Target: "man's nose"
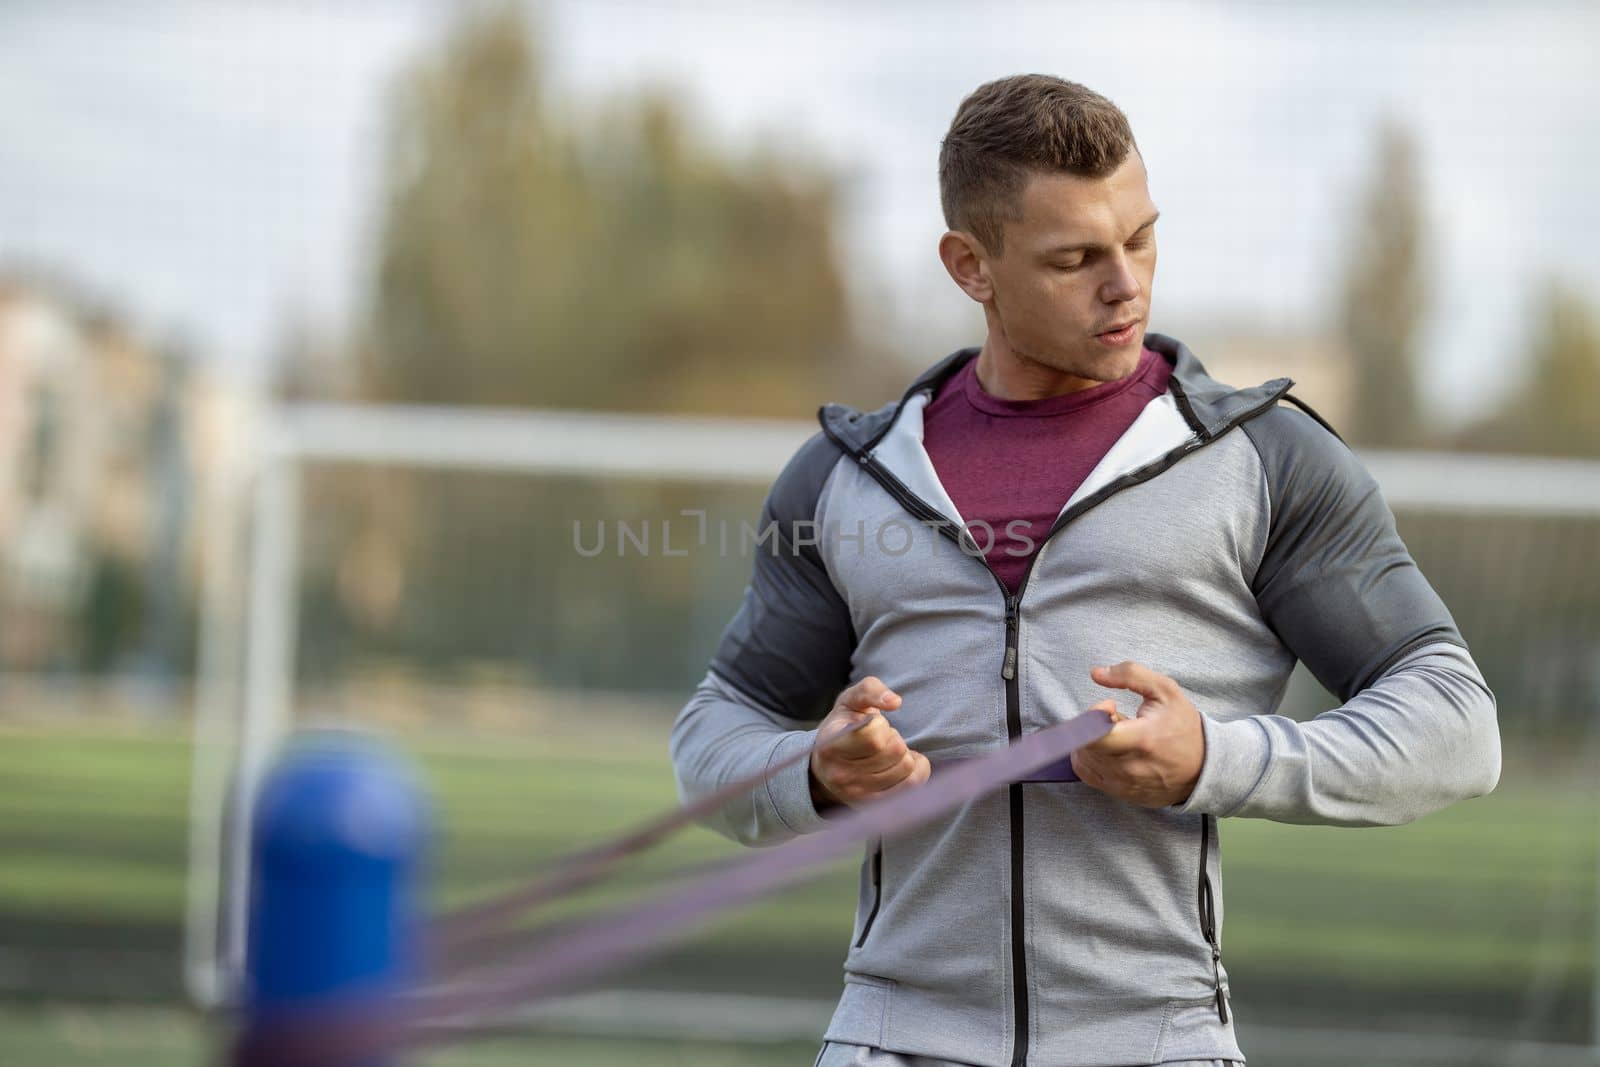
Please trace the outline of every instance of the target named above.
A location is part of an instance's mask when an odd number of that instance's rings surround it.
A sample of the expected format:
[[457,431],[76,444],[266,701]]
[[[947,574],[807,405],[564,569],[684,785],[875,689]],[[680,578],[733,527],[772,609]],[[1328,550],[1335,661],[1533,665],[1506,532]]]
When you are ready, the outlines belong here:
[[1112,273],[1104,282],[1101,289],[1101,298],[1109,303],[1125,302],[1137,298],[1143,290],[1125,255],[1117,255],[1110,260]]

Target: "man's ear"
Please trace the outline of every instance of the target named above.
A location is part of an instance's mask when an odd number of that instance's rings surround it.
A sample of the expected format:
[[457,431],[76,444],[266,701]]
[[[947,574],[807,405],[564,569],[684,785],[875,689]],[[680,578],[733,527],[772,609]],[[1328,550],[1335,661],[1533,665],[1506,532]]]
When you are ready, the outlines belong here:
[[993,287],[989,272],[989,256],[979,240],[967,231],[951,230],[942,235],[938,246],[940,257],[951,277],[966,294],[978,303],[986,303],[993,298]]

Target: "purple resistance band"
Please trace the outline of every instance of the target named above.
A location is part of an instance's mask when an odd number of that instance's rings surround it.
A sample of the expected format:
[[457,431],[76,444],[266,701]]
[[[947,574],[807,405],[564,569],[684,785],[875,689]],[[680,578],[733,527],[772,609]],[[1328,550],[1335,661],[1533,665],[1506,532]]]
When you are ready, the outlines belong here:
[[530,947],[527,956],[441,993],[423,994],[415,1005],[418,1032],[437,1034],[471,1024],[508,1007],[553,995],[658,946],[682,938],[715,913],[744,904],[802,879],[821,862],[848,854],[866,839],[912,829],[1066,756],[1110,731],[1111,719],[1104,711],[1093,711],[1027,735],[1005,749],[938,767],[926,783],[857,807],[831,819],[828,826],[777,847],[735,857],[689,883],[636,904],[587,920]]
[[648,849],[672,833],[721,808],[725,804],[761,786],[784,769],[809,758],[814,750],[828,747],[872,722],[870,715],[848,724],[814,746],[769,766],[761,772],[734,781],[688,805],[673,809],[611,840],[554,861],[554,869],[500,895],[467,906],[435,921],[431,948],[443,961],[489,936],[500,938],[506,923],[533,908],[564,897],[597,882],[631,856]]
[[[828,826],[771,849],[760,849],[712,865],[705,873],[641,901],[587,918],[532,940],[506,962],[437,981],[378,1011],[350,1014],[331,1007],[250,1039],[249,1047],[235,1047],[235,1065],[292,1064],[296,1067],[331,1067],[418,1046],[437,1045],[468,1037],[514,1008],[571,990],[593,977],[687,936],[723,910],[747,905],[765,895],[814,875],[819,864],[851,853],[862,841],[913,829],[1005,785],[1022,780],[1108,733],[1114,720],[1105,711],[1091,711],[1034,732],[993,753],[940,765],[925,783],[829,816]],[[563,860],[552,876],[440,920],[438,944],[457,946],[488,934],[494,924],[596,881],[606,869],[736,795],[756,787],[787,766],[810,756],[809,750],[652,821],[626,835]],[[871,720],[862,719],[818,745],[831,743]]]

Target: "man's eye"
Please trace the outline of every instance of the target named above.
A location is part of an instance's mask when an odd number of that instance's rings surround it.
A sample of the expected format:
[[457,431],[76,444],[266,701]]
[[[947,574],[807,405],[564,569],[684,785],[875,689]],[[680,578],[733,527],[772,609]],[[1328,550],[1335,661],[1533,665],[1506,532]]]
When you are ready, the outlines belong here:
[[1076,269],[1082,265],[1082,260],[1068,264],[1053,264],[1054,269],[1061,271],[1071,271]]

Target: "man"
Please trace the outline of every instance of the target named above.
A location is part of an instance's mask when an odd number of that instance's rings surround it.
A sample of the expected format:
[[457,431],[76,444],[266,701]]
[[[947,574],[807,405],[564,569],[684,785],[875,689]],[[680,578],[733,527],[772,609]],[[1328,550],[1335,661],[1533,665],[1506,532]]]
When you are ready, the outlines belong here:
[[[742,843],[767,846],[819,828],[833,811],[923,783],[944,762],[977,755],[1093,706],[1116,718],[1111,731],[1058,766],[867,850],[841,996],[818,1065],[1107,1067],[1111,1065],[1242,1063],[1222,960],[1221,818],[1351,826],[1396,825],[1494,789],[1501,769],[1495,702],[1448,611],[1409,556],[1373,479],[1332,429],[1287,393],[1289,378],[1240,389],[1218,382],[1180,341],[1148,331],[1157,213],[1126,117],[1111,102],[1075,83],[1032,74],[985,83],[961,103],[942,147],[938,172],[947,225],[938,249],[951,278],[986,314],[984,345],[955,351],[917,377],[901,400],[867,413],[833,403],[771,488],[761,518],[774,535],[700,685],[675,721],[669,750],[686,800],[798,751],[813,751],[710,822]],[[1344,703],[1304,724],[1275,713],[1297,658]],[[870,724],[833,746],[814,744],[866,715]],[[1107,689],[1138,697],[1134,717],[1120,718]]]

